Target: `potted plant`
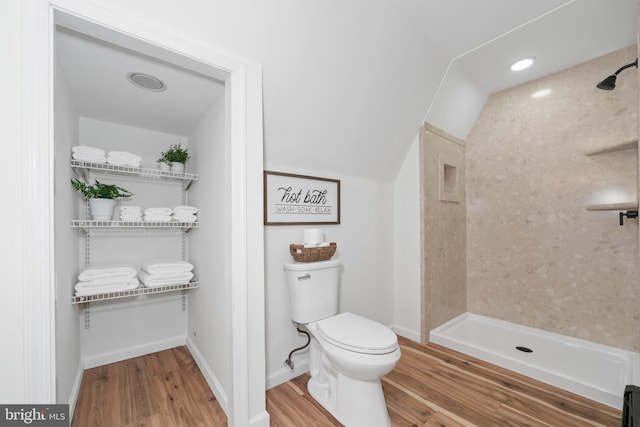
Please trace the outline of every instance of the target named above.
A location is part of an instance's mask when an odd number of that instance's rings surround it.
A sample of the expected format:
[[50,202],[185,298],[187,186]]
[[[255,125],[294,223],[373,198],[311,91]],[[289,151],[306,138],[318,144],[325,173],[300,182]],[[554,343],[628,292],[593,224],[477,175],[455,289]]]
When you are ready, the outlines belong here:
[[74,189],[82,194],[83,197],[89,201],[90,214],[93,220],[102,221],[108,221],[112,219],[116,199],[127,198],[134,195],[127,190],[112,184],[104,184],[96,180],[94,185],[89,185],[76,179],[72,179],[71,183]]
[[171,168],[171,162],[166,159],[163,157],[162,157],[157,160],[158,165],[158,169],[162,170],[163,171],[169,171]]
[[171,171],[176,172],[183,172],[185,167],[186,161],[191,157],[188,153],[188,148],[184,148],[179,144],[172,144],[169,149],[165,152],[161,152],[161,158],[166,162],[171,163]]

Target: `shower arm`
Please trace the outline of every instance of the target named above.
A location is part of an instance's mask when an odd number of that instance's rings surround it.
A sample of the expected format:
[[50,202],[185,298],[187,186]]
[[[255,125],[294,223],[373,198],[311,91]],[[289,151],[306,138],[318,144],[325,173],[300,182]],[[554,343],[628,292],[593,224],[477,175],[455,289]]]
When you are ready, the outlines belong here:
[[638,60],[636,57],[636,60],[632,63],[625,65],[618,69],[618,70],[613,74],[617,76],[619,73],[627,68],[629,68],[633,66],[638,67]]

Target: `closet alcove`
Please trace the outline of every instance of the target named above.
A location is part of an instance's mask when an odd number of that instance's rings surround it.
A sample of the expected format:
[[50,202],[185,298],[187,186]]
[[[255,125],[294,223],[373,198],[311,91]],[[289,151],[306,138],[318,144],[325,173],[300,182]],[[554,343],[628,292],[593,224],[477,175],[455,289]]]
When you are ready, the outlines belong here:
[[[54,232],[56,392],[57,402],[74,405],[83,370],[186,344],[230,419],[249,417],[249,412],[267,414],[257,404],[248,409],[246,401],[239,403],[230,394],[238,375],[243,381],[238,388],[258,402],[265,388],[251,376],[247,391],[247,363],[234,354],[247,346],[248,325],[234,321],[233,307],[240,300],[233,293],[236,270],[246,255],[231,242],[238,225],[232,214],[235,204],[231,189],[238,175],[233,173],[233,151],[230,134],[234,122],[230,117],[230,82],[207,72],[207,66],[189,59],[179,63],[165,59],[178,56],[170,51],[162,58],[72,28],[57,25],[54,35],[54,115],[53,179],[55,228]],[[184,204],[198,207],[198,227],[84,227],[87,216],[85,202],[70,184],[70,180],[86,173],[70,162],[72,146],[85,145],[109,151],[126,151],[143,157],[142,168],[153,171],[161,152],[178,143],[189,148],[191,158],[187,163],[188,187],[182,177],[166,179],[150,173],[119,173],[92,168],[88,177],[126,188],[135,195],[122,204],[150,207],[173,207]],[[88,265],[131,264],[139,268],[143,262],[158,258],[186,259],[194,265],[196,285],[160,293],[133,295],[84,303],[73,299],[78,274]],[[167,84],[164,92],[143,91],[125,79],[128,72],[142,72],[157,76]],[[244,358],[258,357],[261,352],[243,350]],[[193,69],[183,65],[194,61]],[[264,382],[263,374],[255,377]]]

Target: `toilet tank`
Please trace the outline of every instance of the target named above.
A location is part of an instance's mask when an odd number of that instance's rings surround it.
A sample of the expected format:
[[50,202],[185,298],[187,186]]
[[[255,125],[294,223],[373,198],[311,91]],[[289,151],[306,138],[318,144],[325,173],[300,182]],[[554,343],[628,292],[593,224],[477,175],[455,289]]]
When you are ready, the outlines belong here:
[[284,268],[289,292],[289,300],[292,320],[297,323],[304,324],[320,320],[335,315],[338,311],[338,296],[340,259],[306,263],[294,262],[284,264]]

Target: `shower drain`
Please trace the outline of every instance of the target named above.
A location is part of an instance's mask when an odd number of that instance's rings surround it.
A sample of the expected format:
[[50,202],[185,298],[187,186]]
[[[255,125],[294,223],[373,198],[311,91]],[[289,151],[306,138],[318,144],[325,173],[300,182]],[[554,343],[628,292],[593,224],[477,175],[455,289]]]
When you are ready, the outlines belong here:
[[527,347],[521,346],[516,346],[515,348],[520,351],[527,353],[532,353],[533,351],[533,350]]

